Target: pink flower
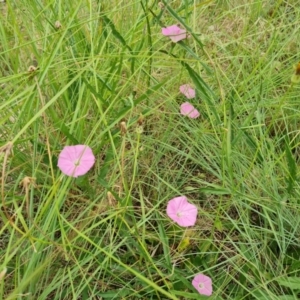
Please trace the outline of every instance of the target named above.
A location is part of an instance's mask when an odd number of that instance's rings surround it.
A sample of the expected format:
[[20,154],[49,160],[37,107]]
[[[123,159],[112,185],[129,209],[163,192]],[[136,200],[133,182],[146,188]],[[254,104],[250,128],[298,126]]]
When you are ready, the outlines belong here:
[[197,274],[194,278],[192,282],[192,284],[195,288],[200,294],[208,296],[212,295],[212,282],[211,278],[203,274]]
[[176,197],[172,199],[168,202],[167,209],[167,215],[175,222],[179,225],[183,227],[186,227],[195,225],[198,211],[196,206],[188,202],[186,197],[184,196],[179,196],[181,197]]
[[165,36],[171,37],[169,38],[175,43],[186,38],[187,37],[186,30],[182,29],[176,25],[174,25],[164,28],[162,28],[162,34]]
[[185,84],[180,86],[180,92],[184,95],[189,99],[195,98],[195,89],[193,89],[189,84]]
[[180,110],[180,114],[189,116],[189,117],[194,119],[199,117],[200,115],[199,111],[191,104],[188,102],[184,102],[186,103],[181,104]]
[[76,145],[74,146],[65,146],[59,155],[58,160],[58,166],[62,172],[66,175],[73,177],[77,177],[86,174],[93,166],[95,161],[95,157],[90,147],[83,145]]

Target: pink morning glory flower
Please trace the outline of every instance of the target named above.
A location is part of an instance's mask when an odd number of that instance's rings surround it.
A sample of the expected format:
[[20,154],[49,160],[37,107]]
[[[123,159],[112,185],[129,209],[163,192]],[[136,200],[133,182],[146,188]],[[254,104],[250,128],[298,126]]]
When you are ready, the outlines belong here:
[[181,104],[180,110],[180,114],[189,116],[189,117],[194,119],[199,117],[200,115],[199,111],[191,104],[188,102],[184,102],[186,103]]
[[183,84],[185,85],[181,85],[179,89],[181,93],[187,97],[189,99],[195,98],[196,93],[194,89],[188,84]]
[[212,295],[212,282],[211,278],[203,274],[197,274],[194,278],[192,282],[192,284],[195,288],[200,294],[208,296]]
[[186,227],[195,225],[198,211],[196,206],[188,202],[186,197],[184,196],[179,196],[181,197],[176,197],[170,200],[167,205],[167,215],[175,222],[179,225],[183,227]]
[[66,175],[73,177],[77,177],[86,174],[93,166],[95,161],[95,157],[90,147],[83,145],[75,145],[73,146],[65,146],[59,155],[58,160],[58,166],[62,172]]
[[182,29],[176,25],[174,25],[164,28],[162,28],[162,34],[165,36],[171,37],[169,38],[175,43],[186,38],[187,37],[186,30]]

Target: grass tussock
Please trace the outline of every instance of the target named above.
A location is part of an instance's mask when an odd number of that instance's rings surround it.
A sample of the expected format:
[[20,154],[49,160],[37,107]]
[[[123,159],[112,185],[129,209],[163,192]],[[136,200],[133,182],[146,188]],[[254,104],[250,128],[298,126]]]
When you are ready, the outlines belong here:
[[[211,299],[298,299],[300,282],[299,241],[300,234],[299,207],[299,83],[295,83],[295,69],[300,60],[300,9],[297,1],[80,1],[0,1],[0,144],[1,182],[0,239],[0,299],[203,299],[192,285],[192,280],[198,272],[209,276],[214,284]],[[75,178],[64,176],[57,166],[59,154],[65,145],[89,144],[96,158],[95,166],[85,175]],[[196,225],[186,228],[179,227],[165,214],[168,200],[184,194],[198,209]],[[180,105],[188,100],[178,91],[182,84],[191,84],[196,90],[196,98],[189,100],[201,114],[199,118],[192,119],[179,113]],[[179,23],[188,33],[187,39],[175,44],[161,34],[161,28]]]

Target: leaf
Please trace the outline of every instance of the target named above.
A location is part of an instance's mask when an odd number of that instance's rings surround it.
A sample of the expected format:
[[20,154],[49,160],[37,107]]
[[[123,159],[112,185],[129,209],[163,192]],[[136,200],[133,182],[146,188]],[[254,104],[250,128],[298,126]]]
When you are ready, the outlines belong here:
[[114,23],[110,20],[107,16],[103,15],[102,18],[107,27],[108,25],[112,31],[112,33],[121,43],[124,46],[131,52],[132,52],[132,50],[130,46],[128,46],[124,38],[123,37],[115,27]]
[[[63,121],[57,120],[56,121],[58,125],[57,128],[59,128],[62,133],[72,142],[75,144],[79,144],[79,141],[70,133],[68,128]],[[54,124],[55,126],[57,125],[55,124]]]
[[245,139],[248,145],[252,148],[253,152],[254,154],[255,152],[257,162],[261,164],[264,160],[262,155],[257,144],[253,139],[247,132],[246,130],[242,130],[243,133],[246,138],[247,139]]
[[230,195],[231,193],[231,191],[227,189],[222,187],[216,186],[215,187],[211,186],[211,187],[200,188],[199,191],[200,192],[205,194],[220,195]]
[[[170,290],[170,292],[171,292],[175,295],[182,297],[181,299],[190,299],[207,300],[211,298],[204,295],[200,295],[197,293],[191,293],[175,290]],[[222,299],[218,297],[218,298],[215,297],[212,299],[217,300],[222,300]]]
[[300,290],[300,277],[287,277],[285,278],[277,279],[278,284],[282,286],[287,287],[293,290]]
[[[296,296],[288,295],[280,295],[282,296],[278,296],[277,295],[276,300],[296,300],[298,299],[294,297]],[[265,300],[270,299],[270,296],[269,295],[265,296],[256,296],[255,294],[255,299],[258,300]]]
[[106,179],[106,177],[111,169],[112,168],[111,164],[114,163],[115,163],[113,147],[111,145],[107,150],[105,154],[105,158],[99,174],[97,178],[98,183],[99,183],[104,187],[108,188],[109,187],[109,183]]
[[182,252],[188,248],[190,244],[190,239],[189,237],[185,237],[185,238],[181,240],[179,245],[178,248],[178,252]]
[[184,299],[202,299],[200,295],[197,293],[198,294],[194,293],[183,292],[181,291],[172,290],[169,292],[171,292],[178,296],[184,297]]
[[199,56],[183,41],[180,41],[176,43],[178,45],[186,51],[196,59],[198,60],[203,67],[207,73],[209,75],[213,75],[213,72],[209,66],[202,61],[201,61]]
[[127,289],[123,288],[121,289],[115,290],[111,290],[107,292],[101,292],[97,294],[98,297],[102,297],[104,299],[120,299],[127,296],[132,295],[132,291],[131,291]]
[[214,225],[218,231],[222,232],[223,230],[223,224],[219,217],[217,216],[215,220]]
[[296,182],[297,178],[297,168],[295,160],[291,151],[290,146],[287,140],[285,140],[285,151],[287,162],[289,174],[287,176],[286,180],[288,184],[287,191],[289,193],[291,193],[293,191],[294,183]]

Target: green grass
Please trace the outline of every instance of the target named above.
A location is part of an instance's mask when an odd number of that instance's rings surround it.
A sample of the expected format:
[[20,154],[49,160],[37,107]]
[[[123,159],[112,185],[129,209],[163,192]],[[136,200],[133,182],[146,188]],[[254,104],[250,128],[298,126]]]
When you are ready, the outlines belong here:
[[[42,1],[8,0],[0,5],[0,143],[1,151],[0,272],[7,269],[6,274],[0,273],[0,299],[207,299],[198,294],[191,282],[196,273],[204,273],[213,279],[213,294],[209,299],[298,300],[300,293],[299,145],[300,85],[290,83],[300,57],[300,8],[297,0],[165,1],[163,11],[156,1],[70,1]],[[95,167],[88,173],[76,179],[64,176],[57,166],[57,157],[64,145],[89,144],[96,157]],[[167,201],[179,195],[186,195],[198,208],[197,225],[185,229],[174,224],[166,214]],[[187,100],[179,92],[179,86],[187,82],[197,89],[197,98],[190,100],[202,114],[197,120],[179,115],[179,105]],[[175,44],[161,34],[161,27],[179,23],[189,31],[190,38]],[[122,135],[120,123],[125,122],[127,129]],[[54,26],[58,20],[62,27]]]

